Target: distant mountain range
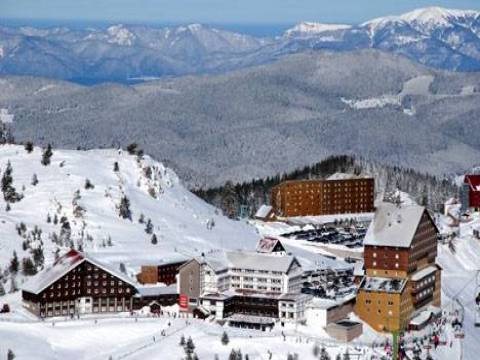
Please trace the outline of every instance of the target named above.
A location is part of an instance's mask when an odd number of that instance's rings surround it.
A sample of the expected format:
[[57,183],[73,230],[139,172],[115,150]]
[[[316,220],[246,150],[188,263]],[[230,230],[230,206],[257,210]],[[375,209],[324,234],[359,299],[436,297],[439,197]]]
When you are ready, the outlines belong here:
[[398,16],[392,16],[375,19],[359,25],[344,25],[309,23],[300,23],[276,38],[261,38],[217,29],[207,26],[196,24],[186,26],[159,28],[134,25],[116,25],[103,29],[70,29],[63,27],[45,29],[26,27],[0,27],[0,75],[29,75],[72,80],[85,83],[95,83],[107,81],[126,82],[168,76],[192,74],[217,73],[270,62],[286,55],[313,49],[344,51],[372,48],[405,56],[422,64],[442,69],[465,71],[480,71],[480,12],[455,10],[433,7],[414,11]]
[[33,77],[0,77],[0,115],[12,122],[16,141],[34,141],[36,145],[51,143],[56,147],[88,148],[125,146],[134,142],[158,160],[166,160],[190,186],[218,186],[227,180],[242,181],[289,171],[318,161],[331,154],[355,154],[371,160],[400,165],[435,174],[462,171],[480,163],[480,138],[476,135],[480,125],[480,73],[447,72],[425,67],[404,57],[375,50],[360,50],[352,52],[313,51],[287,56],[273,63],[216,75],[170,78],[129,86],[118,84],[104,84],[86,87],[69,82]]

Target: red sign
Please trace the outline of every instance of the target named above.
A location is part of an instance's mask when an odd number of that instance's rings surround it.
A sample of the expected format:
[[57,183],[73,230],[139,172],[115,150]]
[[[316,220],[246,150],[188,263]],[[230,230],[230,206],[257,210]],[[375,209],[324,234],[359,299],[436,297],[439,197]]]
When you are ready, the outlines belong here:
[[179,304],[180,308],[185,309],[189,308],[188,307],[188,296],[183,294],[180,294],[179,299]]

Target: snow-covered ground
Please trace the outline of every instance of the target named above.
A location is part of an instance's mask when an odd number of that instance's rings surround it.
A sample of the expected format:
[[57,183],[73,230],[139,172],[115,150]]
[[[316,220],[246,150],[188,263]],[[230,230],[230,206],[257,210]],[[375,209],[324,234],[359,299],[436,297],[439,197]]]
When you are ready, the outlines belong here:
[[[54,150],[51,163],[48,167],[41,164],[41,148],[28,154],[22,146],[0,146],[0,168],[3,173],[9,160],[13,170],[13,187],[24,196],[20,202],[11,204],[11,209],[7,212],[4,198],[0,198],[0,267],[6,268],[14,249],[20,258],[31,255],[22,249],[22,243],[35,226],[42,230],[42,240],[48,266],[58,245],[51,241],[51,234],[60,232],[60,223],[54,224],[53,218],[65,216],[71,225],[73,243],[113,264],[125,263],[131,276],[141,264],[179,255],[193,256],[212,249],[254,249],[260,235],[277,235],[299,227],[279,223],[255,224],[230,220],[224,217],[215,209],[186,190],[173,172],[146,156],[140,160],[135,156],[115,150],[72,151]],[[239,349],[251,359],[270,359],[269,350],[273,353],[272,360],[287,358],[288,353],[298,354],[301,359],[313,359],[312,349],[315,342],[325,345],[332,358],[346,350],[345,345],[336,342],[309,322],[305,325],[278,327],[267,333],[226,328],[208,321],[170,317],[162,318],[140,317],[136,320],[127,314],[96,317],[92,316],[74,320],[55,319],[55,324],[51,321],[41,322],[22,308],[20,294],[16,292],[0,298],[0,305],[6,302],[11,305],[12,313],[0,315],[0,357],[5,355],[8,349],[13,349],[18,359],[106,359],[181,359],[185,352],[178,344],[182,334],[193,339],[199,359],[213,359],[216,353],[220,359],[227,359],[232,349]],[[465,322],[464,359],[475,359],[480,352],[479,330],[474,327],[476,286],[475,277],[480,266],[480,241],[472,237],[472,229],[480,224],[480,216],[476,213],[470,222],[461,224],[459,237],[454,240],[455,252],[450,245],[439,245],[439,262],[443,269],[443,303],[445,310],[455,310],[455,296],[465,308]],[[347,264],[321,256],[330,252],[293,240],[284,239],[287,249],[295,254],[306,268],[316,266],[343,266]],[[372,355],[379,357],[384,352],[382,346],[372,349],[372,343],[380,344],[387,338],[364,325],[364,335],[348,347],[350,355],[359,354],[358,359],[370,359]],[[434,359],[447,360],[459,358],[460,342],[447,332],[453,347],[441,347],[433,353]],[[117,212],[122,195],[130,199],[131,219],[122,219]],[[141,214],[153,222],[153,231],[158,237],[158,244],[151,244],[151,235],[145,232],[145,225],[137,222]],[[224,329],[229,333],[230,343],[226,346],[221,344],[220,337]],[[19,235],[16,228],[22,221],[26,226],[25,236]],[[85,189],[86,178],[94,185],[94,189]],[[34,173],[38,179],[38,185],[31,184]],[[114,171],[114,162],[118,163],[119,171]],[[80,205],[85,211],[73,211]],[[445,224],[450,219],[440,217]],[[23,281],[19,275],[17,286]],[[163,329],[167,336],[161,335]],[[428,329],[421,334],[428,334]]]
[[[12,204],[10,211],[6,211],[6,204],[2,195],[0,199],[0,267],[6,267],[15,249],[20,259],[30,253],[22,249],[23,238],[17,232],[16,228],[22,221],[27,227],[26,235],[36,226],[41,229],[47,265],[52,262],[57,245],[51,241],[53,233],[60,234],[60,222],[54,223],[55,216],[59,221],[64,215],[68,220],[72,229],[71,238],[76,246],[81,243],[84,250],[99,256],[105,261],[117,264],[123,261],[132,272],[141,264],[180,255],[193,256],[212,249],[254,249],[259,237],[254,228],[244,222],[229,220],[213,207],[207,204],[184,188],[175,174],[161,164],[152,160],[147,156],[138,161],[136,156],[118,150],[102,150],[82,151],[54,150],[50,166],[41,165],[42,150],[36,147],[32,153],[27,153],[22,146],[7,145],[0,147],[0,168],[3,173],[9,160],[13,170],[13,185],[18,193],[23,194],[23,200]],[[122,195],[130,200],[131,220],[120,218],[118,208]],[[146,225],[138,222],[142,213],[145,220],[151,219],[159,244],[151,244],[151,235],[145,232]],[[74,214],[75,203],[82,207],[83,213]],[[93,185],[94,189],[84,189],[87,178]],[[31,185],[35,173],[38,179],[38,185]],[[114,171],[114,162],[118,163],[119,171]],[[108,246],[110,237],[112,246]]]

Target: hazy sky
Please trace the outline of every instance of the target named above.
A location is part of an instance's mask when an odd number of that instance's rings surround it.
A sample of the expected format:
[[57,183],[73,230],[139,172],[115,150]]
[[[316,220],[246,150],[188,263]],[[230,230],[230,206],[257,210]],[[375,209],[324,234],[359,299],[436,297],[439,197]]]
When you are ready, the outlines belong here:
[[389,14],[396,14],[420,7],[435,6],[480,10],[480,0],[447,0],[439,1],[417,0],[172,0],[168,1],[162,0],[0,0],[0,17],[5,18],[30,19],[54,19],[65,20],[69,19],[144,22],[190,22],[213,23],[290,23],[306,20],[312,21],[358,23],[372,18]]

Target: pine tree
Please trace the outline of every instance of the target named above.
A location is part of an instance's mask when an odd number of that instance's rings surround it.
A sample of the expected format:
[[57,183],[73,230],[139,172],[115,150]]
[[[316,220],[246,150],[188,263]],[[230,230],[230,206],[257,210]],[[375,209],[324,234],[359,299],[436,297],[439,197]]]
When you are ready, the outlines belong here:
[[151,220],[150,217],[147,221],[145,228],[145,232],[148,234],[152,234],[153,232],[153,225]]
[[184,335],[182,333],[180,340],[179,345],[183,347],[183,345],[184,347],[186,343]]
[[156,234],[153,234],[151,239],[151,243],[154,245],[156,245],[158,242]]
[[39,183],[37,175],[34,173],[32,177],[31,183],[34,187],[35,186],[38,184],[38,181]]
[[36,274],[37,272],[37,270],[33,262],[30,258],[23,258],[22,261],[22,271],[23,275],[27,276],[31,276]]
[[229,340],[228,334],[224,331],[221,337],[221,343],[226,346],[227,344],[228,346]]
[[331,359],[325,347],[322,347],[320,354],[320,360],[329,360]]
[[19,268],[19,261],[17,255],[17,254],[14,250],[13,255],[13,256],[10,262],[9,269],[10,273],[16,274],[18,272]]
[[130,219],[131,221],[131,217],[130,202],[126,195],[121,198],[121,199],[119,207],[119,216],[124,219]]
[[12,175],[13,171],[10,161],[8,161],[7,166],[2,176],[1,183],[1,189],[3,193],[6,202],[13,203],[21,200],[22,196],[18,194],[13,186],[13,179]]
[[85,182],[85,185],[84,186],[86,190],[93,189],[94,189],[95,186],[91,183],[91,181],[87,178]]
[[50,215],[48,212],[46,222],[49,223],[51,223],[52,220]]
[[4,296],[6,293],[3,283],[0,281],[0,296]]
[[33,143],[29,141],[25,144],[25,146],[24,147],[27,153],[31,153],[33,150]]
[[36,267],[43,267],[44,263],[44,252],[42,247],[40,246],[41,247],[34,248],[32,252],[33,258],[34,263]]
[[8,349],[7,356],[7,360],[14,360],[16,356],[15,356],[14,352],[10,349]]
[[191,337],[189,337],[186,343],[185,348],[185,352],[188,354],[193,354],[195,347],[195,346]]
[[53,155],[52,146],[49,144],[48,144],[42,155],[41,164],[45,166],[47,166],[50,164],[52,155]]
[[135,155],[137,152],[138,144],[134,143],[132,143],[127,146],[127,152],[131,155]]

